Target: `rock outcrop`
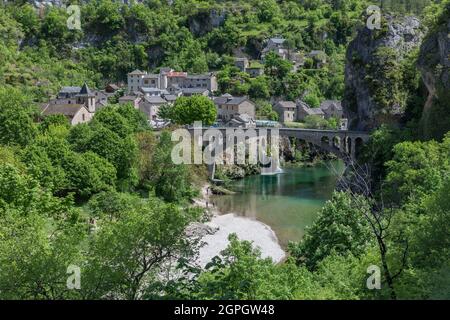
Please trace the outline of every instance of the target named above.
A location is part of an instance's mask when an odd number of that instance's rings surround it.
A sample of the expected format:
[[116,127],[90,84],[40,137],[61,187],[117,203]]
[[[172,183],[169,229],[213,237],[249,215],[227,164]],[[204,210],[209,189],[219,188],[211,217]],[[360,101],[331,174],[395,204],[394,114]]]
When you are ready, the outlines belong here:
[[423,138],[441,138],[446,132],[450,130],[450,106],[448,102],[450,101],[450,15],[447,19],[443,19],[443,21],[427,35],[422,44],[418,60],[418,67],[421,72],[423,81],[427,88],[428,92],[428,97],[423,110],[420,126],[421,132]]
[[[380,47],[391,53],[387,60],[394,58],[398,64],[410,52],[419,46],[423,37],[423,33],[420,22],[416,17],[410,17],[394,18],[390,16],[384,16],[381,30],[371,30],[365,27],[359,31],[356,37],[348,46],[346,55],[345,78],[345,94],[343,102],[344,113],[349,120],[350,128],[358,130],[370,130],[385,122],[396,122],[401,117],[405,107],[402,103],[389,101],[383,105],[376,96],[383,87],[387,90],[391,90],[392,84],[396,85],[395,80],[384,79],[388,71],[393,71],[391,67],[386,65],[386,71],[381,64],[385,62],[378,55]],[[389,98],[390,91],[383,94]]]
[[206,34],[216,28],[220,26],[224,23],[226,16],[226,12],[223,10],[217,10],[214,9],[206,11],[200,11],[195,15],[189,17],[189,28],[192,33],[197,36],[202,36]]

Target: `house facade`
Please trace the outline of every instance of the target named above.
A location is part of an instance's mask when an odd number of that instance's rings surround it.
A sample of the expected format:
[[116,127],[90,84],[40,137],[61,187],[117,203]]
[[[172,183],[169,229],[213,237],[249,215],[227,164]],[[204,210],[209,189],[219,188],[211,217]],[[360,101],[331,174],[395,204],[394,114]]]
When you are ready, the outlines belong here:
[[146,114],[148,120],[153,121],[158,120],[158,114],[159,110],[162,105],[167,104],[166,100],[159,96],[148,96],[150,97],[145,97],[140,101],[139,106],[139,110]]
[[302,121],[304,121],[307,116],[312,116],[312,115],[324,118],[324,114],[322,110],[319,108],[310,108],[306,103],[302,101],[298,101],[297,104],[297,120]]
[[341,119],[343,116],[343,109],[341,103],[341,101],[335,100],[326,100],[321,103],[320,108],[323,112],[326,119],[333,118]]
[[41,115],[44,116],[55,114],[61,114],[67,117],[72,125],[88,122],[92,119],[96,111],[107,104],[107,95],[100,91],[91,91],[87,84],[85,82],[82,87],[70,86],[62,87],[55,98],[49,100],[49,102],[41,106]]
[[161,68],[159,74],[148,74],[147,72],[139,70],[135,70],[127,74],[128,92],[130,94],[137,92],[143,88],[152,88],[164,90],[171,88],[199,88],[206,89],[212,92],[216,91],[218,87],[216,75],[214,73],[198,74],[193,74],[191,75],[186,72],[176,72],[169,68]]
[[218,119],[225,121],[230,121],[234,116],[243,114],[247,114],[250,118],[255,119],[255,104],[246,97],[234,97],[228,94],[226,94],[219,97],[214,98],[213,100],[217,108]]
[[119,104],[125,104],[129,103],[132,104],[135,109],[139,109],[139,105],[142,99],[140,96],[132,95],[127,95],[129,96],[124,96],[119,98]]
[[297,108],[295,102],[291,101],[280,101],[274,105],[274,110],[278,113],[280,122],[292,122],[296,120],[297,116]]
[[51,115],[60,114],[64,115],[69,121],[71,125],[76,125],[81,123],[85,123],[91,120],[94,114],[89,111],[84,104],[55,104],[47,103],[41,106],[41,116],[47,116]]

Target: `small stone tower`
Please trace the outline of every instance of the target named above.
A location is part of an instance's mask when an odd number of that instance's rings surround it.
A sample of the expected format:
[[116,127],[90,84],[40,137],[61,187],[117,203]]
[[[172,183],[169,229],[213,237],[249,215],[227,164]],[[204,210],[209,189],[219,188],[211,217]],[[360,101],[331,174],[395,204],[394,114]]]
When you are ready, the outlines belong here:
[[77,97],[77,103],[81,104],[85,104],[87,108],[90,113],[95,113],[96,106],[96,102],[95,95],[89,88],[86,83],[84,83],[79,93],[76,97]]

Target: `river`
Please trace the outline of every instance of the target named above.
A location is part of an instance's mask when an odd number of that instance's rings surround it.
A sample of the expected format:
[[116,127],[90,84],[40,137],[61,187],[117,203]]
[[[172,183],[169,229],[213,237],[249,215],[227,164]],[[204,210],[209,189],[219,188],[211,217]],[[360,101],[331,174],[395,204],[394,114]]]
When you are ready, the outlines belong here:
[[[253,175],[231,183],[230,188],[238,193],[231,195],[214,196],[212,199],[221,214],[232,213],[260,221],[270,226],[276,234],[280,243],[284,248],[291,241],[299,241],[305,233],[305,227],[311,225],[326,200],[330,199],[337,180],[336,170],[330,170],[330,165],[321,164],[312,167],[284,168],[283,173],[271,176]],[[343,162],[336,162],[330,164],[341,173],[344,168]]]

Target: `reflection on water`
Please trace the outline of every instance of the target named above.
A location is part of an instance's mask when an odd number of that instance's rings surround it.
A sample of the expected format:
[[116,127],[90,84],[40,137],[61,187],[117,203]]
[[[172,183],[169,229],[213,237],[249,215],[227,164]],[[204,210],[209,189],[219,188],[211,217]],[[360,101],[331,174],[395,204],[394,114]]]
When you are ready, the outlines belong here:
[[[306,226],[311,225],[318,212],[326,200],[330,199],[337,180],[336,174],[325,165],[319,165],[314,167],[304,168],[286,168],[282,174],[270,176],[254,175],[232,183],[232,189],[238,192],[234,195],[214,196],[213,201],[221,213],[234,213],[244,216],[257,219],[269,225],[276,233],[283,247],[290,241],[297,241],[302,238]],[[342,171],[344,167],[341,162],[334,162],[334,167]]]

